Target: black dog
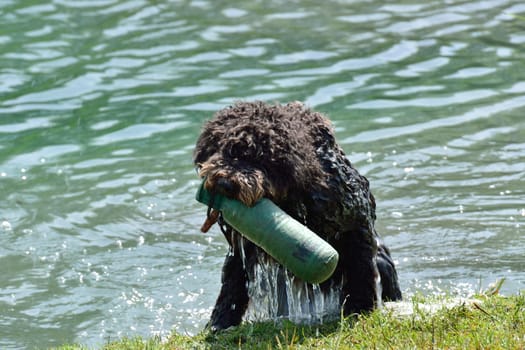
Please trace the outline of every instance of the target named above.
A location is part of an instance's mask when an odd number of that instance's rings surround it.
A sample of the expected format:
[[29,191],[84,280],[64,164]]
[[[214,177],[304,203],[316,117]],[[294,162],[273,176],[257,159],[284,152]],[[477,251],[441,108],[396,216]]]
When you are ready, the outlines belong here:
[[[316,296],[336,293],[336,304],[346,315],[372,310],[381,300],[401,300],[395,267],[387,248],[381,244],[374,227],[375,216],[375,200],[369,189],[369,181],[355,170],[335,140],[329,120],[321,114],[313,111],[296,102],[285,105],[269,105],[262,102],[247,103],[241,102],[215,113],[214,118],[206,123],[196,145],[194,161],[207,190],[239,200],[249,207],[263,197],[268,198],[291,216],[305,225],[334,247],[339,252],[339,262],[333,275],[319,286],[291,279],[310,303]],[[291,315],[294,287],[289,285],[290,273],[274,262],[278,268],[272,270],[265,265],[273,260],[261,249],[242,236],[219,217],[219,223],[230,246],[222,271],[222,287],[208,325],[214,331],[240,324],[250,302],[257,307],[255,299],[264,300],[266,291],[275,290],[276,300],[270,300],[272,310],[265,313],[271,317]],[[307,305],[303,311],[310,312],[312,307]]]

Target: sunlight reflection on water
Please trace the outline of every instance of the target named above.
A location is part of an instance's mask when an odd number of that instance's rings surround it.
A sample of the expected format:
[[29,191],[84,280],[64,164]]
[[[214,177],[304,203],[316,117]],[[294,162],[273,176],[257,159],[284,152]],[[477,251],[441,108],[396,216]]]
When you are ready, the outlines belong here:
[[355,166],[369,178],[378,206],[377,228],[393,252],[405,295],[449,293],[466,297],[504,276],[503,293],[515,293],[525,288],[523,257],[525,209],[523,202],[524,156],[525,69],[521,45],[525,42],[520,15],[525,12],[525,6],[516,0],[388,4],[375,1],[350,3],[328,2],[219,4],[214,2],[62,1],[46,4],[8,2],[0,3],[0,15],[8,31],[0,35],[0,254],[0,262],[7,267],[0,281],[0,347],[12,349],[48,346],[79,342],[92,346],[123,336],[168,335],[171,330],[193,334],[203,328],[217,295],[226,243],[217,230],[204,235],[198,232],[205,210],[193,198],[199,182],[191,162],[193,145],[204,121],[215,111],[239,99],[300,100],[331,116],[340,143]]

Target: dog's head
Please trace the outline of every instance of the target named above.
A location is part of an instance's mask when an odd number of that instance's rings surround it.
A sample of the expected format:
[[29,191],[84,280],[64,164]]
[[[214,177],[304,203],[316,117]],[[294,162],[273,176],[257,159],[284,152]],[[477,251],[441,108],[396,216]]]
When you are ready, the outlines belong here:
[[325,128],[331,136],[327,120],[318,113],[312,112],[297,102],[286,105],[268,105],[262,102],[241,102],[216,113],[213,119],[207,122],[198,140],[194,154],[194,161],[200,176],[205,179],[205,188],[212,193],[218,193],[238,200],[249,206],[253,206],[260,198],[265,197],[278,202],[287,196],[290,191],[302,190],[311,183],[321,184],[323,180],[322,170],[316,155],[316,129]]
[[273,199],[277,193],[276,189],[266,173],[265,170],[251,162],[240,159],[225,159],[215,155],[201,163],[198,163],[198,171],[200,177],[205,179],[204,187],[211,193],[218,193],[227,197],[236,199],[248,206],[253,206],[257,201],[263,197]]

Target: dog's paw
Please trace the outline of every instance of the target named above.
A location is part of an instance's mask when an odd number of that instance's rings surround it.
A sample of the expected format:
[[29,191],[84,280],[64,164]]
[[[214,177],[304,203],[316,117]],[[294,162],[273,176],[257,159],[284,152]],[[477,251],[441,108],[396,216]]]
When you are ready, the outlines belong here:
[[236,326],[231,325],[225,327],[219,324],[212,324],[208,323],[205,327],[205,330],[212,334],[215,334],[229,331],[235,328]]

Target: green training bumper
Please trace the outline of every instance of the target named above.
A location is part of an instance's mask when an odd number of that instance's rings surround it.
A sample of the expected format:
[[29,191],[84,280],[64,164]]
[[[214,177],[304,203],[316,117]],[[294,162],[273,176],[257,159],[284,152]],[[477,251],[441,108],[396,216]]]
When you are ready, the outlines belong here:
[[200,202],[211,206],[222,213],[224,220],[236,230],[258,246],[302,280],[311,283],[321,283],[330,277],[336,268],[339,257],[337,251],[330,245],[306,227],[288,215],[271,201],[265,198],[261,199],[251,208],[238,201],[216,194],[211,204],[211,195],[201,183],[196,199]]

